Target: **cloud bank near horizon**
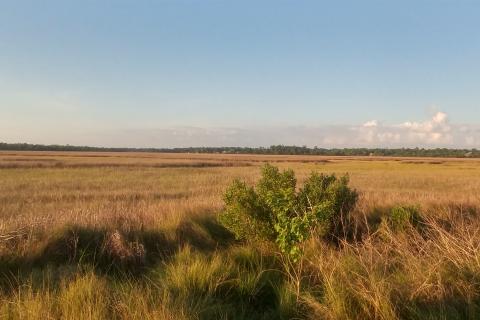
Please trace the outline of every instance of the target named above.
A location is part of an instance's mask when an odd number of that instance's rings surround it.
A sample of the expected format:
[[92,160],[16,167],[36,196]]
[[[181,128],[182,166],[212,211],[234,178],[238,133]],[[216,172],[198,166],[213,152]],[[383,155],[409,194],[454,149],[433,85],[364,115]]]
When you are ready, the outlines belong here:
[[419,147],[434,148],[438,147],[461,148],[480,148],[480,125],[464,125],[451,123],[447,114],[440,111],[434,114],[431,118],[424,121],[408,121],[396,124],[386,124],[376,119],[357,125],[295,126],[262,126],[226,127],[207,127],[181,126],[165,128],[106,130],[100,132],[76,130],[76,132],[54,132],[55,128],[48,132],[38,133],[30,137],[37,137],[37,140],[30,139],[27,135],[14,139],[10,138],[4,141],[11,142],[27,142],[49,144],[65,144],[119,147],[220,147],[224,146],[257,147],[281,144],[286,145],[305,145],[311,147],[316,146],[326,148],[365,147],[395,148],[406,147]]
[[[480,147],[480,125],[462,125],[450,123],[448,116],[445,112],[437,112],[430,119],[423,121],[408,121],[397,124],[385,124],[377,120],[368,121],[360,125],[294,126],[287,126],[215,127],[211,128],[193,127],[176,127],[148,130],[131,130],[122,132],[125,138],[124,142],[130,145],[176,147],[203,146],[240,146],[257,147],[281,144],[286,145],[305,145],[311,147],[315,146],[328,148],[359,147],[430,147],[473,148]],[[145,144],[144,136],[152,139],[151,143]]]

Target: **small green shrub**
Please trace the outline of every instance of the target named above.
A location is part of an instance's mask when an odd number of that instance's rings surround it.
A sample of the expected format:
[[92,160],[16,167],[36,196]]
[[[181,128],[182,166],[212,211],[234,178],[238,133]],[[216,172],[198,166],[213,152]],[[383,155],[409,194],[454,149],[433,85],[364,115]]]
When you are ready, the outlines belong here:
[[417,206],[394,206],[390,211],[387,218],[387,222],[393,230],[400,231],[404,230],[410,226],[417,227],[419,226],[422,220],[420,211]]
[[228,229],[235,234],[236,238],[251,241],[268,241],[275,242],[281,251],[296,261],[302,253],[301,244],[311,236],[314,231],[323,236],[335,234],[342,223],[354,206],[358,197],[357,192],[348,187],[349,180],[347,176],[338,178],[334,175],[328,175],[312,173],[300,190],[296,189],[297,182],[293,170],[287,170],[282,172],[276,167],[267,164],[262,169],[262,177],[255,188],[248,185],[244,182],[237,180],[227,189],[224,197],[225,209],[220,215],[220,222]]

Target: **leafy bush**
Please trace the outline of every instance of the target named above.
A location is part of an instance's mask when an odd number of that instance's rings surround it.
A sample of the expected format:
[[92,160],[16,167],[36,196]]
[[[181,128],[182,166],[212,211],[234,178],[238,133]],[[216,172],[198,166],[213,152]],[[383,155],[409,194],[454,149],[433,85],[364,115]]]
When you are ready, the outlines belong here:
[[405,230],[409,226],[418,227],[421,222],[421,215],[418,206],[396,206],[391,209],[387,218],[387,222],[391,228],[397,231]]
[[227,190],[224,197],[225,205],[225,211],[220,214],[220,222],[228,229],[235,234],[236,238],[252,241],[268,241],[275,242],[281,251],[296,261],[301,255],[301,244],[311,236],[314,231],[323,236],[336,234],[339,226],[355,205],[358,196],[356,191],[348,188],[348,176],[338,178],[334,175],[328,175],[312,173],[300,190],[296,189],[297,182],[293,170],[287,170],[282,172],[276,167],[267,164],[262,169],[262,176],[256,187],[249,186],[244,182],[236,180]]

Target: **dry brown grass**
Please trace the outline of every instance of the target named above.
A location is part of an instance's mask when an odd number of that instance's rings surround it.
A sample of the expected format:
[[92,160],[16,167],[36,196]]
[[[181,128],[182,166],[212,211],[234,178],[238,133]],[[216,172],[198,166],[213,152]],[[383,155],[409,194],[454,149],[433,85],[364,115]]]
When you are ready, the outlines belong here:
[[[400,203],[417,203],[426,207],[435,206],[450,206],[477,207],[480,203],[480,162],[475,160],[455,160],[443,159],[440,164],[429,164],[416,159],[414,164],[403,159],[385,160],[315,157],[182,154],[78,153],[17,152],[13,153],[3,152],[0,156],[0,163],[13,163],[17,169],[0,169],[0,234],[27,227],[37,228],[57,226],[69,223],[92,226],[107,224],[120,224],[127,219],[129,224],[154,226],[193,212],[218,211],[222,205],[222,192],[232,179],[239,177],[251,182],[257,179],[262,161],[289,161],[276,163],[281,167],[292,167],[301,179],[312,170],[324,172],[350,173],[351,183],[363,194],[358,210],[368,214],[373,208],[386,207]],[[34,167],[43,162],[45,157],[51,163],[62,163],[57,167]],[[209,164],[203,167],[195,167],[200,163]],[[252,167],[244,167],[244,161]]]
[[[480,208],[480,161],[463,159],[348,158],[344,157],[186,154],[42,152],[0,152],[0,257],[15,264],[34,265],[35,259],[49,259],[45,252],[68,250],[83,250],[93,243],[99,247],[95,258],[113,256],[137,264],[149,264],[148,255],[155,251],[159,259],[171,253],[175,244],[190,245],[200,250],[221,246],[212,238],[205,221],[223,209],[222,193],[235,177],[253,183],[259,176],[259,166],[269,161],[282,168],[293,168],[301,181],[312,170],[337,174],[349,173],[352,185],[359,190],[361,197],[354,214],[358,234],[362,236],[362,242],[345,242],[336,249],[321,243],[312,243],[307,256],[305,276],[309,284],[301,299],[313,317],[358,319],[359,315],[369,318],[384,319],[449,317],[466,318],[479,315],[477,308],[480,294],[480,231],[477,213]],[[172,311],[179,316],[190,317],[186,309],[178,306],[178,299],[156,293],[155,286],[142,287],[133,283],[113,290],[104,278],[87,272],[71,281],[66,280],[53,291],[36,287],[35,280],[31,280],[28,290],[5,296],[2,301],[21,309],[40,310],[55,318],[74,313],[76,306],[60,311],[60,301],[70,301],[75,294],[85,292],[82,297],[99,305],[98,309],[91,310],[90,318],[106,318],[104,313],[114,301],[114,311],[118,318],[150,318],[167,317]],[[427,219],[424,233],[413,229],[399,235],[380,223],[382,216],[393,206],[400,204],[419,204]],[[90,289],[97,286],[106,292],[123,292],[123,297],[99,297]],[[210,264],[220,265],[218,256],[215,261],[197,257],[198,269]],[[69,239],[69,244],[58,247],[58,239]],[[29,318],[13,312],[6,318]],[[458,314],[459,307],[469,309]],[[169,308],[166,301],[175,301]],[[73,261],[71,251],[67,260]],[[131,299],[132,291],[137,300]]]

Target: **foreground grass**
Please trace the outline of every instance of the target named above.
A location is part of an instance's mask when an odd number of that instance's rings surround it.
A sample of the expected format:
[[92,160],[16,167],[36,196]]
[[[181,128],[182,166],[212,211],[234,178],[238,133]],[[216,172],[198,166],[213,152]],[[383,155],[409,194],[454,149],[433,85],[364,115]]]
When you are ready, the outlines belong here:
[[[232,244],[227,248],[224,243],[233,242],[227,233],[223,239],[214,229],[196,224],[190,230],[187,238],[177,229],[174,236],[178,245],[170,244],[171,248],[153,249],[154,244],[146,244],[153,238],[137,239],[143,248],[144,256],[136,258],[135,253],[125,251],[131,243],[123,237],[114,244],[110,243],[111,235],[107,232],[99,238],[91,233],[70,230],[45,247],[41,255],[29,261],[13,259],[3,261],[3,277],[0,313],[3,317],[15,319],[41,319],[56,318],[79,319],[133,319],[140,318],[163,319],[199,318],[204,319],[273,319],[290,318],[297,314],[296,299],[290,291],[276,259],[249,246]],[[73,242],[69,233],[79,236],[75,250],[65,244]],[[222,240],[223,246],[219,242],[214,249],[207,243]],[[71,253],[76,250],[80,252],[76,257]],[[95,242],[103,237],[101,244]]]
[[[216,215],[222,207],[221,195],[226,185],[236,176],[254,182],[258,171],[257,167],[234,166],[157,168],[145,165],[135,166],[136,162],[153,160],[119,159],[135,165],[125,166],[94,166],[99,160],[88,157],[89,166],[34,167],[29,160],[29,167],[0,169],[0,319],[15,319],[476,319],[480,317],[480,232],[479,165],[475,162],[447,162],[443,164],[360,161],[353,160],[318,164],[295,162],[279,163],[294,168],[301,178],[314,169],[326,172],[350,172],[352,182],[363,194],[343,239],[333,244],[316,238],[306,245],[304,259],[293,266],[269,246],[236,242],[216,221]],[[418,205],[422,218],[421,224],[391,225],[386,218],[396,204]]]
[[[344,242],[334,246],[318,240],[309,242],[304,260],[292,270],[270,248],[256,248],[246,244],[237,244],[198,225],[194,228],[195,241],[177,238],[178,247],[163,251],[145,250],[145,257],[121,256],[115,247],[105,248],[106,244],[89,248],[87,239],[79,239],[77,250],[84,252],[75,258],[70,252],[50,252],[34,261],[15,263],[15,258],[2,262],[2,287],[0,316],[10,319],[219,319],[443,319],[477,319],[480,314],[480,230],[477,216],[456,216],[444,221],[437,219],[428,220],[420,231],[412,227],[399,231],[394,231],[384,224],[359,242]],[[202,236],[206,242],[225,241],[231,245],[215,248],[201,245]],[[127,239],[122,239],[118,246],[128,246]],[[448,226],[442,225],[445,221],[454,222]],[[70,242],[66,236],[62,241]]]

